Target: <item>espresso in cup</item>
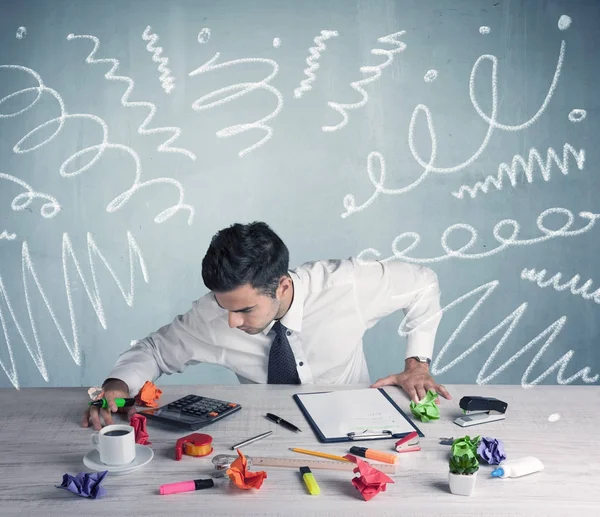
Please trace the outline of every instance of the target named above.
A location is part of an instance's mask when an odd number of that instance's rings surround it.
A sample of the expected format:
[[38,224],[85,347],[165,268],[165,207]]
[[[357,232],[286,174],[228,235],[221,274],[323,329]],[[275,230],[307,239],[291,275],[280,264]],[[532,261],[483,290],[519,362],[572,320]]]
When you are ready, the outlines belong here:
[[135,440],[134,427],[127,425],[118,425],[108,425],[98,432],[93,433],[91,437],[91,443],[99,452],[101,462],[105,464],[114,466],[127,464],[132,462],[135,458]]

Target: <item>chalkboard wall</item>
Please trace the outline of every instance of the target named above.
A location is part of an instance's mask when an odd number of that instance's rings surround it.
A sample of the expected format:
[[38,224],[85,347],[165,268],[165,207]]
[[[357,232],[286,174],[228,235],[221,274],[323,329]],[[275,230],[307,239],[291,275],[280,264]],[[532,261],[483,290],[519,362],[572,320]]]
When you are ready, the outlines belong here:
[[[292,268],[309,260],[358,256],[364,260],[405,260],[430,266],[439,276],[444,312],[436,342],[433,372],[443,383],[598,384],[600,276],[599,96],[600,3],[596,1],[410,0],[105,1],[3,1],[0,6],[0,361],[0,387],[87,386],[100,383],[122,350],[189,308],[192,302],[207,292],[201,280],[201,261],[213,233],[235,222],[266,221],[288,243]],[[400,331],[402,312],[384,319],[364,337],[372,380],[403,370],[405,338]],[[237,383],[233,373],[214,365],[197,365],[160,383]]]

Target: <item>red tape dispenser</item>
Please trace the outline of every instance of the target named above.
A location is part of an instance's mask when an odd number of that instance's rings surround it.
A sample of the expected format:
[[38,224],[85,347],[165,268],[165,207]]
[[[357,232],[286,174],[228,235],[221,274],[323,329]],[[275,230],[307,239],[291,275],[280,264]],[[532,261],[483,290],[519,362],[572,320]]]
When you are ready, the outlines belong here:
[[213,452],[212,442],[212,438],[210,435],[197,433],[193,433],[177,440],[175,450],[175,460],[182,460],[182,454],[197,457],[207,456]]

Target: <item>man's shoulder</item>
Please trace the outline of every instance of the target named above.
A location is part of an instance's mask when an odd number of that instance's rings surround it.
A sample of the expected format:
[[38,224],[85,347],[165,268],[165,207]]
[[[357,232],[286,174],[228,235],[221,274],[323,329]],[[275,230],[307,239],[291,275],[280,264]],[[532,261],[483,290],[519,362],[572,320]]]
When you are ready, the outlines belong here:
[[348,283],[352,281],[352,273],[355,263],[355,259],[351,258],[345,259],[331,259],[310,261],[302,264],[292,271],[296,273],[305,281],[314,285],[320,285],[324,287]]
[[194,309],[199,312],[206,323],[209,323],[218,318],[222,317],[225,311],[218,305],[212,292],[209,292],[193,302]]

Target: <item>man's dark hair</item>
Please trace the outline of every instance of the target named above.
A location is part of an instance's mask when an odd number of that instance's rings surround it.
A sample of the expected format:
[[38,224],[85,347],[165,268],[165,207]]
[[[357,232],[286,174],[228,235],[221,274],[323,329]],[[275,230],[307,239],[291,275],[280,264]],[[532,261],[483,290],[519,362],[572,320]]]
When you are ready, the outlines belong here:
[[241,224],[237,223],[216,233],[213,237],[202,263],[202,277],[207,288],[214,292],[228,292],[246,284],[250,285],[264,294],[274,298],[281,276],[288,276],[289,256],[288,248],[275,232],[265,222],[255,222],[248,224]]

